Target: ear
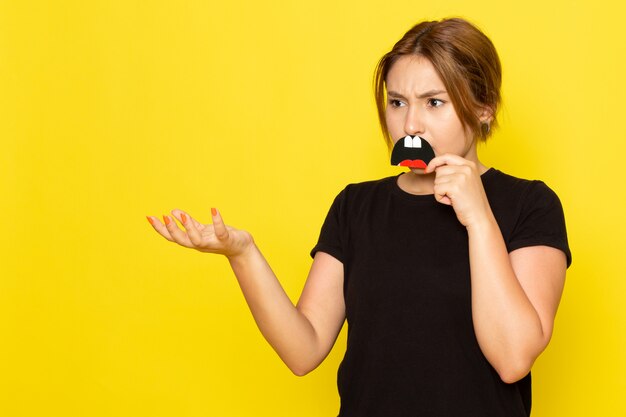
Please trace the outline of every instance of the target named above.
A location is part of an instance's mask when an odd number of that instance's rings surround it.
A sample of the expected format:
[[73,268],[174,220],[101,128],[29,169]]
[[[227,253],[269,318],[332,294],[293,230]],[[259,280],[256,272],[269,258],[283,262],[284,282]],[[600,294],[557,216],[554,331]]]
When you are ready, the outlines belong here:
[[481,123],[490,123],[493,119],[493,111],[490,107],[486,106],[479,108],[478,115]]

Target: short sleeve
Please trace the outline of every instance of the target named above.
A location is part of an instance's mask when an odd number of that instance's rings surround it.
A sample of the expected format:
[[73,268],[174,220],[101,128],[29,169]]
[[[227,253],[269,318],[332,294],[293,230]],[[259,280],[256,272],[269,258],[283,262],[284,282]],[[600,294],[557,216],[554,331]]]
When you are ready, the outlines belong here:
[[508,252],[524,247],[542,245],[553,247],[562,250],[566,256],[568,268],[572,261],[572,258],[568,243],[564,214],[560,200],[554,191],[541,181],[532,181],[522,198],[520,214],[507,244]]
[[317,252],[321,251],[329,254],[344,264],[344,243],[342,222],[343,212],[345,209],[345,190],[343,190],[335,199],[330,209],[322,226],[317,244],[311,251],[310,256],[314,257]]

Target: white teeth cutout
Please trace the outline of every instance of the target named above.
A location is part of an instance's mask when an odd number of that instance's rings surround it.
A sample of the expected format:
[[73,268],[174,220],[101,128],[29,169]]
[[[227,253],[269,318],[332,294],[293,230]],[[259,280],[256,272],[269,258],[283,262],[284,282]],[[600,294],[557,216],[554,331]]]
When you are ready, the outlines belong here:
[[408,135],[404,137],[404,147],[407,148],[421,148],[421,138],[418,136],[412,137]]

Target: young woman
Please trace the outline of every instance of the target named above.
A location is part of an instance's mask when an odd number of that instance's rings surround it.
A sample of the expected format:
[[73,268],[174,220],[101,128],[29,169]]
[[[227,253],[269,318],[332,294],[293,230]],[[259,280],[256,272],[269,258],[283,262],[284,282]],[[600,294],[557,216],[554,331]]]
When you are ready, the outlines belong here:
[[203,225],[179,209],[171,213],[184,227],[182,231],[168,215],[162,224],[156,217],[147,217],[157,232],[170,241],[201,251],[226,255],[261,332],[291,370],[301,376],[316,368],[329,353],[346,318],[348,323],[348,348],[337,375],[343,416],[530,416],[531,401],[530,368],[549,342],[570,259],[562,207],[556,195],[542,182],[515,178],[479,162],[476,143],[492,134],[500,101],[501,70],[498,56],[490,40],[474,26],[461,18],[416,24],[380,61],[375,76],[375,94],[383,133],[389,145],[408,135],[418,135],[430,144],[436,154],[425,169],[414,168],[398,176],[347,186],[334,201],[312,254],[313,264],[297,306],[290,301],[249,233],[225,225],[219,212],[212,208],[213,225]]

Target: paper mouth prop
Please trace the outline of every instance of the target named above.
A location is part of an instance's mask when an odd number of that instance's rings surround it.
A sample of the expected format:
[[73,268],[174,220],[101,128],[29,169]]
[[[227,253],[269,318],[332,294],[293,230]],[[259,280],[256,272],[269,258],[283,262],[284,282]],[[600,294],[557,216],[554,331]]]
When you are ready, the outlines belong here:
[[404,166],[414,168],[420,168],[425,169],[427,165],[435,156],[433,149],[426,140],[418,136],[413,136],[407,135],[396,142],[393,148],[391,156],[391,165],[396,166]]

